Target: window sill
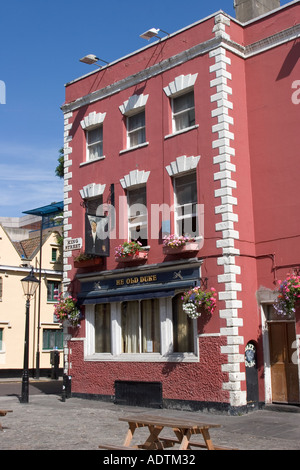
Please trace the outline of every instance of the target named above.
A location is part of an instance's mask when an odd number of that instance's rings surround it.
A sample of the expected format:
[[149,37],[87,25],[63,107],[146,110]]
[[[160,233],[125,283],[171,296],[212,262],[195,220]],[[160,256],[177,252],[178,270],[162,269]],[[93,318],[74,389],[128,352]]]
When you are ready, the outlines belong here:
[[79,167],[80,166],[81,167],[97,162],[105,159],[106,157],[104,156],[102,156],[97,158],[84,162],[80,163]]
[[164,138],[165,140],[176,136],[190,131],[198,128],[199,126],[200,125],[195,125],[190,127],[189,127],[173,133],[165,136]]
[[122,150],[118,153],[121,155],[125,153],[127,153],[141,148],[145,147],[149,145],[149,142],[146,142],[141,144],[125,149]]
[[159,363],[164,362],[173,362],[177,363],[190,362],[199,362],[199,357],[192,353],[177,353],[162,355],[158,353],[127,354],[113,355],[109,353],[96,353],[92,355],[85,356],[84,361],[98,362],[145,362],[143,363],[155,362]]
[[45,348],[44,350],[43,348],[41,352],[44,353],[48,353],[54,350],[58,351],[59,352],[63,352],[63,348],[54,349],[52,348]]

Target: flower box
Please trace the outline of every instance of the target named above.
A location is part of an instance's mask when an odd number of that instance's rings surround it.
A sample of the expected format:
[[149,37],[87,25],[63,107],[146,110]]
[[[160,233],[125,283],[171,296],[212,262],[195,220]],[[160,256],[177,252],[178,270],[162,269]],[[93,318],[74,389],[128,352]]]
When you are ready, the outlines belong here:
[[123,256],[117,256],[116,255],[115,260],[120,263],[135,262],[139,262],[147,260],[148,256],[148,252],[146,251],[140,251],[131,255]]
[[167,255],[175,255],[179,254],[184,253],[194,252],[199,250],[199,244],[196,242],[188,242],[184,245],[176,247],[164,246],[163,249],[163,253]]
[[74,260],[74,267],[77,268],[93,267],[94,266],[100,265],[103,263],[103,259],[99,257],[97,258],[86,259],[78,260]]

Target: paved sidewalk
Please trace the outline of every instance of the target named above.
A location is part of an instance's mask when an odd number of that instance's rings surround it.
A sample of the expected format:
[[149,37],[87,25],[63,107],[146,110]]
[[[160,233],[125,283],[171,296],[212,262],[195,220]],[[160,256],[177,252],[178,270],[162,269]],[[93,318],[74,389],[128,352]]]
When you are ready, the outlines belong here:
[[[60,395],[53,395],[38,394],[29,397],[29,404],[21,404],[17,396],[0,396],[0,409],[10,409],[14,411],[0,418],[4,431],[0,433],[0,450],[98,450],[99,443],[109,443],[122,444],[127,428],[127,424],[117,419],[123,415],[142,412],[167,415],[171,413],[180,416],[195,412],[190,412],[164,409],[160,410],[136,407],[127,407],[99,401],[76,398],[70,398],[63,402]],[[241,450],[300,450],[300,413],[271,411],[264,410],[254,412],[241,416],[229,416],[197,412],[203,421],[221,424],[221,428],[211,430],[211,435],[214,443],[225,446],[235,447]],[[140,436],[147,429],[139,429]]]

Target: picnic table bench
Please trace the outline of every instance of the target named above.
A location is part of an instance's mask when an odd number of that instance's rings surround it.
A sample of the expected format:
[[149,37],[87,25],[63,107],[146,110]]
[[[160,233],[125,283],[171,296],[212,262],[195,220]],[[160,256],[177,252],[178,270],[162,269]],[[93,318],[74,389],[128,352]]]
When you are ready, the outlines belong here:
[[[121,417],[118,420],[128,422],[128,430],[124,441],[123,446],[104,444],[100,444],[98,448],[109,450],[162,450],[168,447],[172,447],[176,444],[179,444],[179,450],[187,450],[193,447],[204,448],[208,450],[233,450],[235,449],[225,447],[217,446],[213,444],[210,436],[209,429],[222,427],[218,424],[210,424],[200,421],[199,417],[189,417],[165,416],[150,414],[142,414],[138,413],[133,415]],[[137,428],[148,427],[149,435],[145,442],[141,444],[132,445],[132,441],[134,434]],[[176,436],[170,437],[160,437],[161,433],[164,428],[171,428]],[[192,435],[203,435],[204,443],[191,441]]]
[[[13,411],[14,410],[0,410],[0,416],[6,416],[6,414]],[[3,428],[0,422],[0,431],[3,431]]]

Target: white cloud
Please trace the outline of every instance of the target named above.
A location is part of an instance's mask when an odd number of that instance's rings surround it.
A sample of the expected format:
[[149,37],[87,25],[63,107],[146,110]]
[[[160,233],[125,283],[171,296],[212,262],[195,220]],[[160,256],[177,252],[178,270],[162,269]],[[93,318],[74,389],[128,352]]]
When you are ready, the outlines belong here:
[[59,178],[55,175],[55,169],[57,165],[58,150],[53,151],[48,148],[46,151],[40,151],[39,147],[25,146],[16,144],[8,145],[1,143],[0,150],[0,216],[14,217],[22,215],[22,212],[63,200],[63,180]]

